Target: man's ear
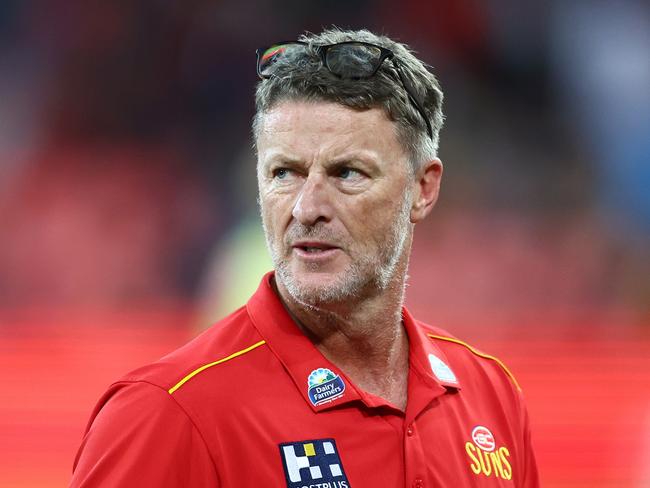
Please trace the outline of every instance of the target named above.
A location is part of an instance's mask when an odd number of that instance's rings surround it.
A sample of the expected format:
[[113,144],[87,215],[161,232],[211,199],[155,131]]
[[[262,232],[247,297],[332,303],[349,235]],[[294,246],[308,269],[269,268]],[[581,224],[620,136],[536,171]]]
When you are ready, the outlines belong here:
[[415,176],[413,183],[413,201],[409,219],[413,223],[417,223],[424,219],[431,211],[438,198],[443,170],[442,162],[436,158],[428,161],[419,168]]

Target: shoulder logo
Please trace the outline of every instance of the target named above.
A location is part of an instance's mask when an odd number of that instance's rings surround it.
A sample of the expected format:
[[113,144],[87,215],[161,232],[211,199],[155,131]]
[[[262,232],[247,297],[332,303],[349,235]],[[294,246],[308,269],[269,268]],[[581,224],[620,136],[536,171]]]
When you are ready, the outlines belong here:
[[441,381],[451,383],[459,383],[455,375],[449,366],[443,361],[435,355],[430,353],[428,357],[432,370],[435,376]]
[[283,443],[279,445],[287,484],[287,488],[302,488],[309,486],[328,488],[350,488],[334,439],[318,439],[295,442]]
[[471,441],[465,442],[465,450],[470,461],[470,468],[475,475],[479,476],[494,477],[506,480],[511,480],[513,475],[509,449],[505,446],[498,446],[495,438],[490,429],[482,425],[476,425],[471,432]]
[[311,402],[315,407],[324,403],[329,402],[343,395],[345,388],[345,384],[341,378],[329,369],[325,368],[319,368],[312,371],[308,377],[308,395]]

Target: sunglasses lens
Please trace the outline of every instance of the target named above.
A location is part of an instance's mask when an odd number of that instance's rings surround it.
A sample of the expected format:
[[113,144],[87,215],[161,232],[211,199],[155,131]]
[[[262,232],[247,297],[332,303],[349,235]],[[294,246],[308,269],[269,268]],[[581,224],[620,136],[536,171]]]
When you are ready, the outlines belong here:
[[275,64],[281,59],[288,57],[300,50],[304,49],[304,45],[295,43],[289,43],[283,44],[274,45],[259,53],[258,58],[259,74],[264,77],[270,76],[273,73]]
[[344,78],[364,78],[372,76],[375,72],[381,60],[381,50],[374,46],[363,44],[349,43],[351,44],[341,44],[332,46],[327,50],[326,59],[327,66],[331,72]]

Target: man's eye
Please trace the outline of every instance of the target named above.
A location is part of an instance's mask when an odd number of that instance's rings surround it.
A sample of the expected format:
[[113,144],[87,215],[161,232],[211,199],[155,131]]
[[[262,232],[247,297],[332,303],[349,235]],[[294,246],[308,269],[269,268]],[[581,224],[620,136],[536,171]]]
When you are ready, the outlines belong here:
[[273,170],[272,174],[274,178],[279,179],[284,179],[288,176],[289,176],[290,171],[286,168],[278,168],[274,170]]
[[339,178],[344,179],[348,179],[360,176],[360,172],[354,169],[347,167],[345,167],[340,169],[338,174]]

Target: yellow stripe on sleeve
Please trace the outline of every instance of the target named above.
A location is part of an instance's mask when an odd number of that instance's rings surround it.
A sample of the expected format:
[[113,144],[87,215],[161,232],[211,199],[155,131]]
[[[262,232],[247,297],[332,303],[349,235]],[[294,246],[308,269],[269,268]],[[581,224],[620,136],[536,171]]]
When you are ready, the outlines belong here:
[[171,395],[192,378],[207,369],[214,366],[228,361],[232,359],[242,355],[266,343],[266,341],[262,340],[246,348],[236,352],[226,357],[210,363],[204,365],[196,369],[184,377],[176,384],[167,391]]
[[428,333],[427,335],[431,338],[436,339],[442,340],[458,344],[463,346],[471,352],[477,356],[494,361],[504,370],[507,375],[511,380],[517,389],[520,393],[522,390],[514,376],[501,360],[493,356],[480,352],[470,345],[460,340],[453,338],[442,336],[440,336]]

